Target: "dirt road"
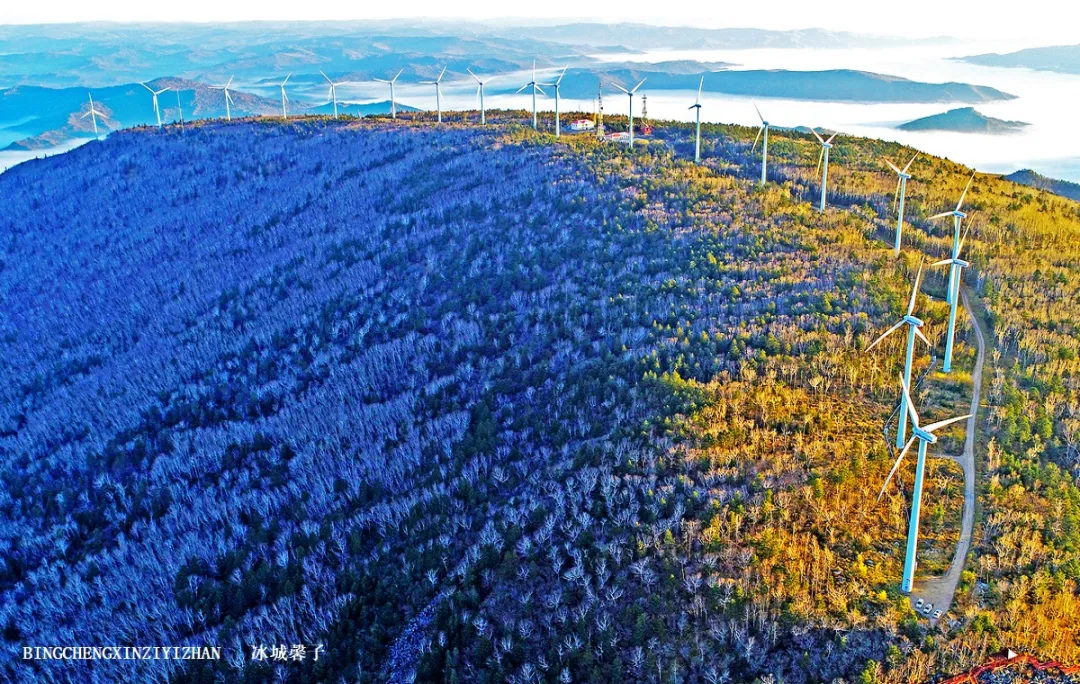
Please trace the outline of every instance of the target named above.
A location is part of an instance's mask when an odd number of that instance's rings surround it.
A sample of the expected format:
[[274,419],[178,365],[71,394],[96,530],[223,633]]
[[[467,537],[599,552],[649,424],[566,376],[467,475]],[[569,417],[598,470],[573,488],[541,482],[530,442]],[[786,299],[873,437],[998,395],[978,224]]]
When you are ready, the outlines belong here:
[[985,341],[983,332],[969,302],[967,291],[961,288],[962,302],[976,334],[977,346],[977,359],[972,374],[972,387],[973,391],[970,409],[972,417],[968,420],[963,454],[957,459],[964,472],[964,498],[961,533],[953,559],[946,574],[940,577],[915,582],[911,596],[912,606],[920,598],[933,604],[933,611],[942,610],[943,618],[950,609],[971,544],[973,532],[976,496],[975,489],[975,469],[974,450],[980,400],[982,375],[985,357]]

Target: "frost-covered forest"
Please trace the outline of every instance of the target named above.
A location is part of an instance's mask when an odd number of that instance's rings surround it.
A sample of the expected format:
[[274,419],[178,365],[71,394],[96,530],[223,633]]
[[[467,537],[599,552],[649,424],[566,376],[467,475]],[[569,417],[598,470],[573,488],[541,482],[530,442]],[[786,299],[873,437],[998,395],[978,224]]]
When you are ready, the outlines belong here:
[[[1025,245],[1057,260],[1080,223],[1077,205],[997,180],[975,187],[975,203],[999,210],[972,235],[976,280],[997,339],[978,556],[953,621],[931,628],[917,618],[898,589],[910,477],[874,503],[891,463],[881,431],[894,399],[900,346],[870,357],[861,351],[896,315],[919,260],[915,248],[895,262],[885,244],[892,185],[875,156],[899,149],[865,140],[834,152],[837,211],[812,211],[814,146],[797,134],[775,136],[777,182],[758,190],[747,129],[707,126],[703,167],[687,162],[688,127],[673,126],[633,152],[586,137],[560,142],[513,125],[481,128],[313,120],[126,132],[0,175],[0,550],[0,622],[5,644],[205,644],[225,647],[218,663],[0,663],[0,679],[214,681],[664,682],[904,680],[971,664],[995,648],[1028,638],[1025,648],[1064,659],[1077,656],[1080,531],[1077,527],[1076,261],[1040,267],[1015,256]],[[952,552],[961,497],[956,464],[932,459],[924,506],[925,570]],[[967,180],[947,161],[922,160],[909,195],[915,244],[931,255],[944,249],[944,234],[923,223]],[[252,643],[325,644],[321,660],[273,664],[250,661]],[[966,400],[962,380],[956,393],[927,397],[927,414],[953,415]],[[924,296],[919,305],[932,341],[942,338],[945,306]],[[1044,300],[1034,315],[1014,293],[1036,290]],[[958,427],[934,449],[957,451],[964,432]],[[1057,223],[1019,219],[1046,207]]]

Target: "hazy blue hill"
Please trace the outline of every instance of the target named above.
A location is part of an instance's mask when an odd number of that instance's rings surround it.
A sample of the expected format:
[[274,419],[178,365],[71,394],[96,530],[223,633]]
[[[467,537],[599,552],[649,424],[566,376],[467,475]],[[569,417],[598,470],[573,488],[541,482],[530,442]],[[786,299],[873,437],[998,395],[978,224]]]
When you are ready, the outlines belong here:
[[990,53],[959,58],[967,62],[987,66],[1017,68],[1025,68],[1071,74],[1080,74],[1080,44],[1069,46],[1054,46],[1031,48],[1009,53]]
[[1005,179],[1027,186],[1056,194],[1080,202],[1080,184],[1048,177],[1029,169],[1023,169],[1004,176]]
[[555,57],[582,54],[565,46],[527,37],[513,38],[477,33],[461,26],[399,25],[375,22],[293,23],[253,22],[240,24],[207,25],[191,24],[80,24],[14,28],[0,26],[0,44],[5,45],[0,56],[0,82],[6,85],[87,86],[108,86],[151,79],[165,73],[203,82],[222,80],[234,74],[240,82],[253,82],[291,71],[305,73],[317,80],[319,68],[337,78],[369,79],[406,69],[403,78],[428,77],[438,67],[449,65],[452,71],[464,74],[467,66],[488,71],[506,71],[526,68],[536,58],[545,64]]
[[946,112],[925,117],[901,124],[897,128],[907,131],[944,131],[964,133],[1007,134],[1021,132],[1028,124],[1023,122],[1003,120],[981,114],[971,107],[950,110]]
[[[31,86],[18,86],[0,91],[0,121],[18,122],[18,129],[25,132],[25,138],[12,144],[17,149],[32,149],[51,146],[70,137],[93,137],[93,122],[81,116],[89,110],[89,94],[93,97],[99,111],[106,115],[105,120],[97,122],[101,133],[131,126],[156,124],[151,94],[138,83],[104,88],[46,88]],[[225,117],[223,93],[203,84],[176,78],[161,78],[150,81],[148,85],[156,90],[168,87],[174,89],[159,95],[163,123],[179,120],[177,93],[185,120]],[[280,102],[237,90],[231,92],[233,99],[232,112],[233,116],[272,115],[280,112]],[[291,105],[298,112],[306,109],[301,102]]]
[[[1013,95],[988,87],[953,82],[940,84],[919,82],[893,76],[853,70],[799,71],[776,70],[724,70],[705,74],[703,91],[736,95],[806,100],[868,102],[906,102],[910,103],[953,102],[976,103],[1014,99]],[[671,70],[663,64],[597,69],[571,69],[562,88],[564,96],[589,99],[595,96],[600,80],[617,82],[625,86],[632,86],[643,78],[648,78],[643,90],[670,89],[696,90],[706,64],[694,72],[683,63],[677,63]]]
[[[363,116],[386,115],[391,113],[391,104],[389,100],[359,104],[346,104],[339,101],[338,106],[339,115],[359,115]],[[314,106],[306,113],[328,116],[332,116],[334,111],[332,103]],[[421,109],[399,102],[395,104],[398,112],[419,112]]]

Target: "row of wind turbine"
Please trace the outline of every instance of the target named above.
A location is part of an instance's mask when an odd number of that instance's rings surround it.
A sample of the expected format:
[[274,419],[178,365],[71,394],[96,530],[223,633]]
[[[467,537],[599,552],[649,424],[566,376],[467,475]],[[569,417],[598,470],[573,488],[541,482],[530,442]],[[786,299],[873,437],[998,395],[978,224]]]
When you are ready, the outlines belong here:
[[[911,293],[906,313],[901,320],[887,330],[867,347],[868,352],[902,326],[908,325],[903,374],[900,378],[901,391],[895,442],[898,454],[878,496],[880,502],[902,462],[917,440],[918,449],[909,518],[907,542],[901,588],[908,593],[912,591],[917,563],[917,552],[921,506],[928,446],[938,443],[937,431],[952,424],[971,419],[972,413],[923,425],[911,395],[913,360],[917,338],[931,346],[921,329],[924,323],[913,315],[922,272],[921,263]],[[954,209],[930,217],[930,221],[951,216],[954,220],[951,257],[932,263],[931,267],[947,266],[950,270],[947,283],[946,300],[950,307],[945,346],[945,356],[942,368],[943,373],[950,373],[963,269],[971,264],[960,257],[968,234],[960,234],[962,223],[967,216],[961,209],[975,177],[973,172]],[[907,181],[912,177],[909,171],[918,156],[917,152],[902,169],[887,159],[886,164],[898,177],[895,202],[898,213],[893,253],[899,256],[902,239],[905,193]],[[912,432],[911,438],[906,437],[909,424]]]

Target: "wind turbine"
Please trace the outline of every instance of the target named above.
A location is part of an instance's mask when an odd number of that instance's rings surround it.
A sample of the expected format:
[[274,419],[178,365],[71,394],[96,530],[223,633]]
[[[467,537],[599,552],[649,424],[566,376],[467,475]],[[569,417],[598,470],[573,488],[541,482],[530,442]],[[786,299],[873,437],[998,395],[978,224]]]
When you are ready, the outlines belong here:
[[88,93],[90,105],[89,111],[83,114],[81,118],[92,117],[93,129],[96,138],[100,138],[97,123],[97,117],[100,116],[103,120],[107,118],[105,114],[97,111],[91,94]]
[[[913,315],[921,277],[922,265],[921,263],[912,289],[906,314],[902,319],[877,338],[866,350],[867,353],[904,324],[908,325],[908,336],[905,356],[904,381],[910,385],[916,336],[930,347],[930,343],[920,329],[924,325],[923,321]],[[900,448],[905,444],[907,420],[906,397],[902,395],[896,435],[896,447]]]
[[819,159],[818,165],[822,170],[822,175],[821,196],[819,210],[825,212],[827,193],[827,185],[829,158],[829,152],[832,146],[832,140],[836,137],[837,133],[833,133],[828,140],[824,140],[812,126],[811,131],[820,143],[822,147]]
[[425,81],[421,84],[435,85],[437,106],[437,119],[440,124],[442,122],[441,113],[441,81],[447,69],[445,66],[436,81]]
[[932,266],[938,266],[949,265],[950,269],[949,283],[951,288],[950,293],[950,308],[943,372],[948,374],[951,370],[951,364],[956,320],[959,298],[959,289],[962,278],[962,269],[971,266],[969,262],[960,258],[960,254],[967,236],[967,230],[954,250],[951,258],[935,262]]
[[[930,217],[930,221],[950,216],[954,217],[954,229],[952,253],[955,257],[958,253],[959,249],[961,226],[962,220],[968,215],[960,209],[975,177],[974,171],[958,202],[954,210],[944,212]],[[952,299],[954,288],[953,278],[955,274],[955,270],[951,268],[946,298],[947,303],[954,304]]]
[[560,97],[560,85],[568,67],[564,67],[558,78],[553,83],[545,84],[553,87],[555,99],[555,133],[556,137],[560,137],[560,115],[559,111]]
[[688,109],[696,109],[696,131],[695,154],[694,159],[695,163],[700,163],[700,144],[701,122],[700,118],[701,108],[700,97],[703,84],[703,75],[700,82],[695,104],[690,106]]
[[532,88],[532,98],[533,126],[534,130],[538,130],[538,123],[536,99],[536,93],[539,92],[547,96],[536,80],[536,76],[535,59],[534,61],[532,75],[532,80],[520,88],[515,92],[520,93],[527,88]]
[[629,124],[628,128],[629,134],[629,148],[633,149],[634,134],[633,123],[633,98],[634,94],[638,89],[644,83],[646,79],[642,79],[634,88],[628,90],[617,84],[618,83],[613,83],[614,86],[625,93],[629,96]]
[[334,118],[338,119],[338,105],[336,88],[341,85],[346,85],[346,81],[336,83],[331,80],[324,72],[320,70],[320,74],[322,74],[329,85],[328,100],[333,102]]
[[282,112],[283,116],[283,120],[287,120],[287,110],[286,106],[288,99],[285,89],[285,87],[291,77],[291,72],[286,78],[279,86],[281,94]]
[[907,383],[901,378],[906,407],[911,419],[914,433],[897,458],[877,500],[880,501],[890,480],[896,472],[902,460],[917,439],[919,443],[915,479],[909,523],[908,537],[902,583],[902,591],[911,592],[916,562],[915,563],[922,489],[924,477],[927,446],[935,443],[939,440],[933,432],[950,424],[969,419],[971,414],[935,422],[925,426],[920,425],[920,419],[911,399]]
[[157,91],[155,91],[144,83],[140,84],[152,94],[153,106],[157,121],[157,125],[160,129],[162,125],[161,115],[159,105],[158,96],[171,89],[167,87]]
[[211,89],[218,90],[222,90],[224,94],[226,110],[226,115],[227,121],[231,121],[231,113],[230,106],[233,101],[229,92],[229,88],[233,80],[233,76],[230,76],[230,78],[224,86],[211,86]]
[[756,149],[757,141],[763,137],[762,169],[761,178],[761,185],[764,186],[767,178],[767,158],[768,134],[770,126],[769,122],[764,119],[755,102],[754,107],[762,123],[752,149],[752,153]]
[[375,81],[389,84],[391,97],[391,114],[393,119],[396,119],[396,110],[395,87],[396,81],[403,71],[402,69],[390,80],[376,78]]
[[906,189],[906,182],[912,177],[907,172],[920,154],[917,152],[902,170],[886,159],[885,162],[898,176],[898,182],[895,196],[898,203],[898,215],[894,251],[895,257],[900,255]]
[[487,81],[483,81],[473,72],[467,68],[467,70],[478,83],[477,95],[479,99],[481,118],[481,124],[486,125],[486,115],[484,99],[484,85],[494,77],[489,78]]

